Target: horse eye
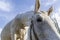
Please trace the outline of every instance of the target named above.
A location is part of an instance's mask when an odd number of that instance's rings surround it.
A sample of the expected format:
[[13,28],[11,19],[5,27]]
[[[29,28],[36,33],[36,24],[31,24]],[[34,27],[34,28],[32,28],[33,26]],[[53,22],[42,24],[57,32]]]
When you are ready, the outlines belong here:
[[37,18],[37,22],[42,22],[42,18],[38,17],[40,18]]

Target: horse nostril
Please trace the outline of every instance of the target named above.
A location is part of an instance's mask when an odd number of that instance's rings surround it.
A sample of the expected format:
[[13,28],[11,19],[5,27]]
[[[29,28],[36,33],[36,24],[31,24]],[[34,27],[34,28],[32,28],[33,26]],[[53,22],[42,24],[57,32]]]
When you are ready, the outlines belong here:
[[42,22],[42,18],[38,17],[40,18],[37,18],[37,22]]

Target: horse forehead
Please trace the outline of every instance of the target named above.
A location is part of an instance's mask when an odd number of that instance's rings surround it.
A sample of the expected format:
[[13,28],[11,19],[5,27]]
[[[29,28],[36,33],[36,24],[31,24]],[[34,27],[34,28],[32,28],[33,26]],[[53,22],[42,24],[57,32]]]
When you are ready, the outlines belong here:
[[41,17],[42,18],[47,18],[49,16],[43,13],[41,13],[39,14],[34,15],[35,18]]
[[47,15],[48,17],[48,12],[44,11],[39,11],[41,12],[37,12],[36,15],[44,16]]

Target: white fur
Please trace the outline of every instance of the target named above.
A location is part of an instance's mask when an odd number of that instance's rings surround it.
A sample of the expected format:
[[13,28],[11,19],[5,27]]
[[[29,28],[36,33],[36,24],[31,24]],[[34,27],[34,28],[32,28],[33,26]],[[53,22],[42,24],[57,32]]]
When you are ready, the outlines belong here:
[[[33,12],[34,11],[29,11],[31,12],[27,12],[25,13],[19,14],[12,20],[4,27],[1,33],[1,40],[17,40],[17,38],[21,36],[23,33],[21,31],[22,28],[24,32],[26,26],[30,26],[31,16],[32,18]],[[23,25],[22,26],[22,24],[23,24]],[[20,34],[21,34],[21,35],[20,36]]]
[[[39,40],[46,40],[47,39],[47,40],[60,40],[59,36],[60,37],[60,34],[58,33],[54,23],[48,15],[41,13],[39,14],[39,11],[38,14],[34,14],[34,12],[33,11],[27,12],[25,14],[19,14],[11,21],[4,27],[4,29],[2,30],[2,32],[1,32],[1,40],[17,40],[18,37],[20,37],[21,35],[24,35],[23,39],[19,38],[19,40],[23,40],[24,39],[24,40],[30,40],[30,25],[31,25],[31,18],[33,20],[33,23],[34,23],[34,29],[37,35],[38,35]],[[43,22],[42,23],[37,23],[36,19],[37,19],[37,15],[39,15],[39,17],[41,17],[43,19]],[[39,36],[40,34],[42,34],[41,32],[43,32],[43,34],[45,35],[45,39],[44,38],[41,38],[41,36]],[[34,35],[33,35],[33,29],[31,29],[32,30],[31,32],[33,37],[32,38],[33,38],[33,40],[35,40]],[[25,30],[25,27],[28,27],[27,31]],[[42,27],[43,29],[42,31],[41,28],[38,27]],[[23,34],[26,31],[26,34]],[[21,29],[24,29],[21,31]],[[43,35],[42,36],[44,37]],[[34,16],[32,17],[32,16]],[[44,22],[46,22],[44,23]],[[22,32],[22,31],[24,31]],[[42,24],[43,23],[43,24]],[[23,24],[23,25],[22,25]]]

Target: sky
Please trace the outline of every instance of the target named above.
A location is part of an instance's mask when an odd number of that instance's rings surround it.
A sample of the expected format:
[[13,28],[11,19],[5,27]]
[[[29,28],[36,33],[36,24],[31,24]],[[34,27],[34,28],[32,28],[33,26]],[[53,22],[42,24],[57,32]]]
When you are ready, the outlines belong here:
[[[14,18],[17,14],[24,13],[25,12],[34,10],[35,2],[35,0],[0,0],[0,34],[1,32],[1,31],[6,24]],[[60,28],[60,0],[40,0],[41,6],[40,5],[40,10],[45,11],[46,11],[52,6],[53,6],[53,10],[52,17],[57,19],[57,21]]]

